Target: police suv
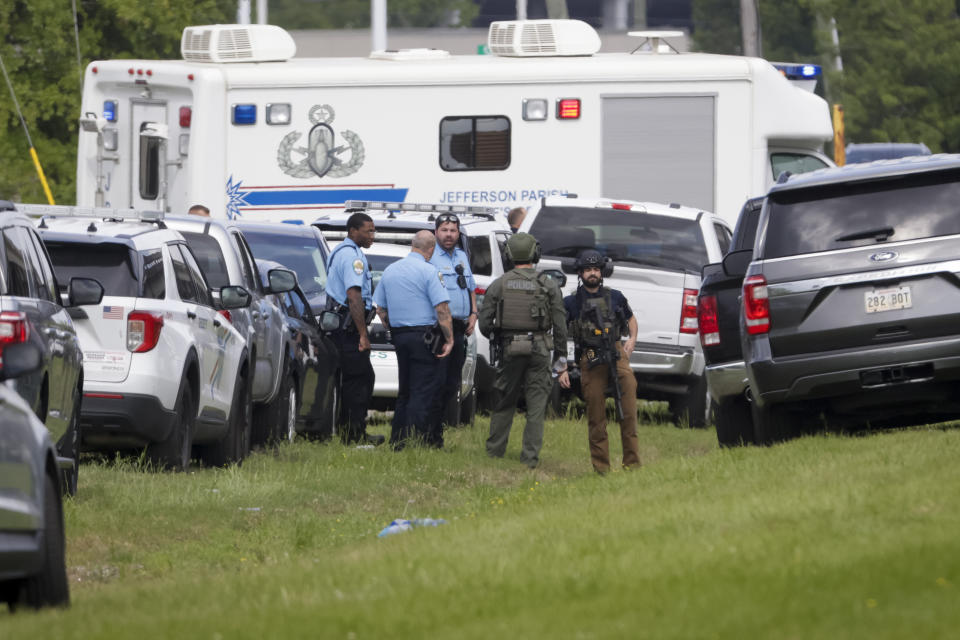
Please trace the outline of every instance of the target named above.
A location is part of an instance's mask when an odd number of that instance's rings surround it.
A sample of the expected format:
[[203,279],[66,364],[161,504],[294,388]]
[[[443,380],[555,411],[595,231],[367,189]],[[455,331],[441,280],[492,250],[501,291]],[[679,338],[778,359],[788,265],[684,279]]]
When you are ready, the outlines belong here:
[[[246,339],[215,306],[214,296],[182,235],[165,227],[162,212],[34,205],[29,213],[41,216],[37,227],[51,257],[59,281],[68,282],[74,277],[93,277],[104,286],[102,303],[70,309],[84,356],[84,392],[81,414],[81,442],[86,449],[135,449],[145,446],[151,461],[180,470],[189,467],[194,445],[205,463],[220,465],[242,460],[250,447],[250,385]],[[219,291],[219,307],[224,310],[247,307],[251,295],[241,286],[223,286]]]
[[[575,275],[574,260],[584,249],[594,249],[612,260],[613,272],[603,285],[623,291],[639,324],[638,338],[629,362],[637,380],[637,393],[640,398],[667,401],[674,421],[688,420],[690,426],[703,426],[707,420],[709,405],[703,355],[698,338],[697,299],[703,265],[720,260],[729,245],[731,233],[726,222],[713,213],[679,205],[600,198],[582,198],[572,195],[543,198],[539,205],[530,209],[519,230],[530,233],[540,242],[543,256],[538,266],[542,270],[561,268],[567,273]],[[564,296],[576,292],[578,280],[571,277],[563,288]],[[567,351],[572,359],[572,340]]]

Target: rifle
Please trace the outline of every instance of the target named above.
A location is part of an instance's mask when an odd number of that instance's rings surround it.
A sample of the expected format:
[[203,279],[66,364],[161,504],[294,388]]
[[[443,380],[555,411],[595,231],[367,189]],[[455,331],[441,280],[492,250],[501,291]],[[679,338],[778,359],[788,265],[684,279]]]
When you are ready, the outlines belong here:
[[618,347],[619,335],[615,341],[610,329],[606,324],[597,306],[591,306],[591,313],[595,315],[596,326],[601,328],[594,330],[596,335],[601,338],[601,355],[608,368],[608,377],[615,405],[617,420],[621,422],[624,418],[622,406],[622,393],[618,376],[617,365],[620,355],[620,351]]
[[493,368],[498,368],[502,362],[503,356],[503,340],[500,331],[493,331],[489,341],[490,359],[490,363]]

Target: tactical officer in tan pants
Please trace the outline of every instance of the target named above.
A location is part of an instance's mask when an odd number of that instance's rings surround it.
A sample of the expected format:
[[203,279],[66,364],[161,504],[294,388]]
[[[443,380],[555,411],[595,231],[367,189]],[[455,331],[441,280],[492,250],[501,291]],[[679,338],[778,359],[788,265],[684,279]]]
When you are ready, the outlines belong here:
[[494,358],[497,368],[496,388],[500,397],[491,417],[489,437],[486,442],[486,452],[492,457],[502,457],[505,452],[520,391],[524,387],[526,402],[526,426],[524,430],[521,459],[530,469],[538,466],[543,437],[545,411],[552,386],[551,365],[555,355],[564,354],[563,358],[557,357],[557,370],[565,372],[566,318],[562,302],[562,295],[557,285],[550,277],[536,271],[534,267],[540,256],[540,245],[529,233],[517,233],[509,238],[505,254],[516,265],[513,269],[491,283],[487,290],[479,315],[479,330],[490,339],[494,349],[503,355]]
[[[575,294],[564,298],[564,305],[574,341],[581,374],[581,388],[587,407],[590,451],[592,464],[598,473],[605,474],[610,470],[606,413],[606,391],[609,385],[609,359],[615,359],[617,375],[620,384],[623,418],[620,423],[624,467],[631,468],[640,465],[637,431],[636,381],[628,361],[637,339],[638,325],[627,301],[620,291],[602,286],[603,271],[610,261],[596,250],[585,250],[578,258],[576,264],[580,284]],[[565,389],[570,387],[569,375],[564,371],[557,380]],[[603,340],[597,337],[605,334],[615,339],[606,341],[615,351],[608,353]],[[626,334],[628,338],[622,345],[619,338]]]

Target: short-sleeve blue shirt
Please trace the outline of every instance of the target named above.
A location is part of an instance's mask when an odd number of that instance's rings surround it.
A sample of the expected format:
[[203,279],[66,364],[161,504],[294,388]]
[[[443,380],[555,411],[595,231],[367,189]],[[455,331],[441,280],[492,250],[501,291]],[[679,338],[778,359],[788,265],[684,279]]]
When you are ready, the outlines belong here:
[[442,302],[449,302],[449,296],[446,289],[442,284],[436,267],[427,262],[421,254],[412,252],[402,259],[387,266],[374,293],[374,301],[378,307],[387,308],[389,323],[392,327],[433,325],[437,319],[435,307]]
[[[444,251],[438,243],[430,261],[439,270],[444,285],[450,298],[450,310],[453,318],[463,320],[467,318],[471,311],[471,299],[470,294],[475,288],[475,282],[470,266],[468,255],[459,246],[454,246],[451,252]],[[457,283],[458,277],[456,270],[457,265],[462,265],[467,285],[466,289],[460,288]]]
[[353,287],[359,287],[365,308],[369,310],[372,306],[372,278],[366,256],[357,244],[348,237],[342,243],[335,248],[328,261],[328,277],[326,287],[327,294],[342,305],[347,305],[347,291]]

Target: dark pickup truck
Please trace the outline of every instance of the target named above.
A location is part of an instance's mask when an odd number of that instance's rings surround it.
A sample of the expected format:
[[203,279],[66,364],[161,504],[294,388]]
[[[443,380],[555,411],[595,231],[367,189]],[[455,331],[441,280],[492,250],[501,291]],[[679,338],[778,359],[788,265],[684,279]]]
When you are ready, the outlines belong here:
[[722,262],[704,266],[698,301],[698,313],[701,343],[705,359],[708,387],[715,406],[715,421],[718,440],[721,447],[754,443],[753,425],[747,393],[747,379],[742,352],[739,327],[740,303],[743,275],[754,245],[763,197],[747,200],[738,218],[729,249]]

